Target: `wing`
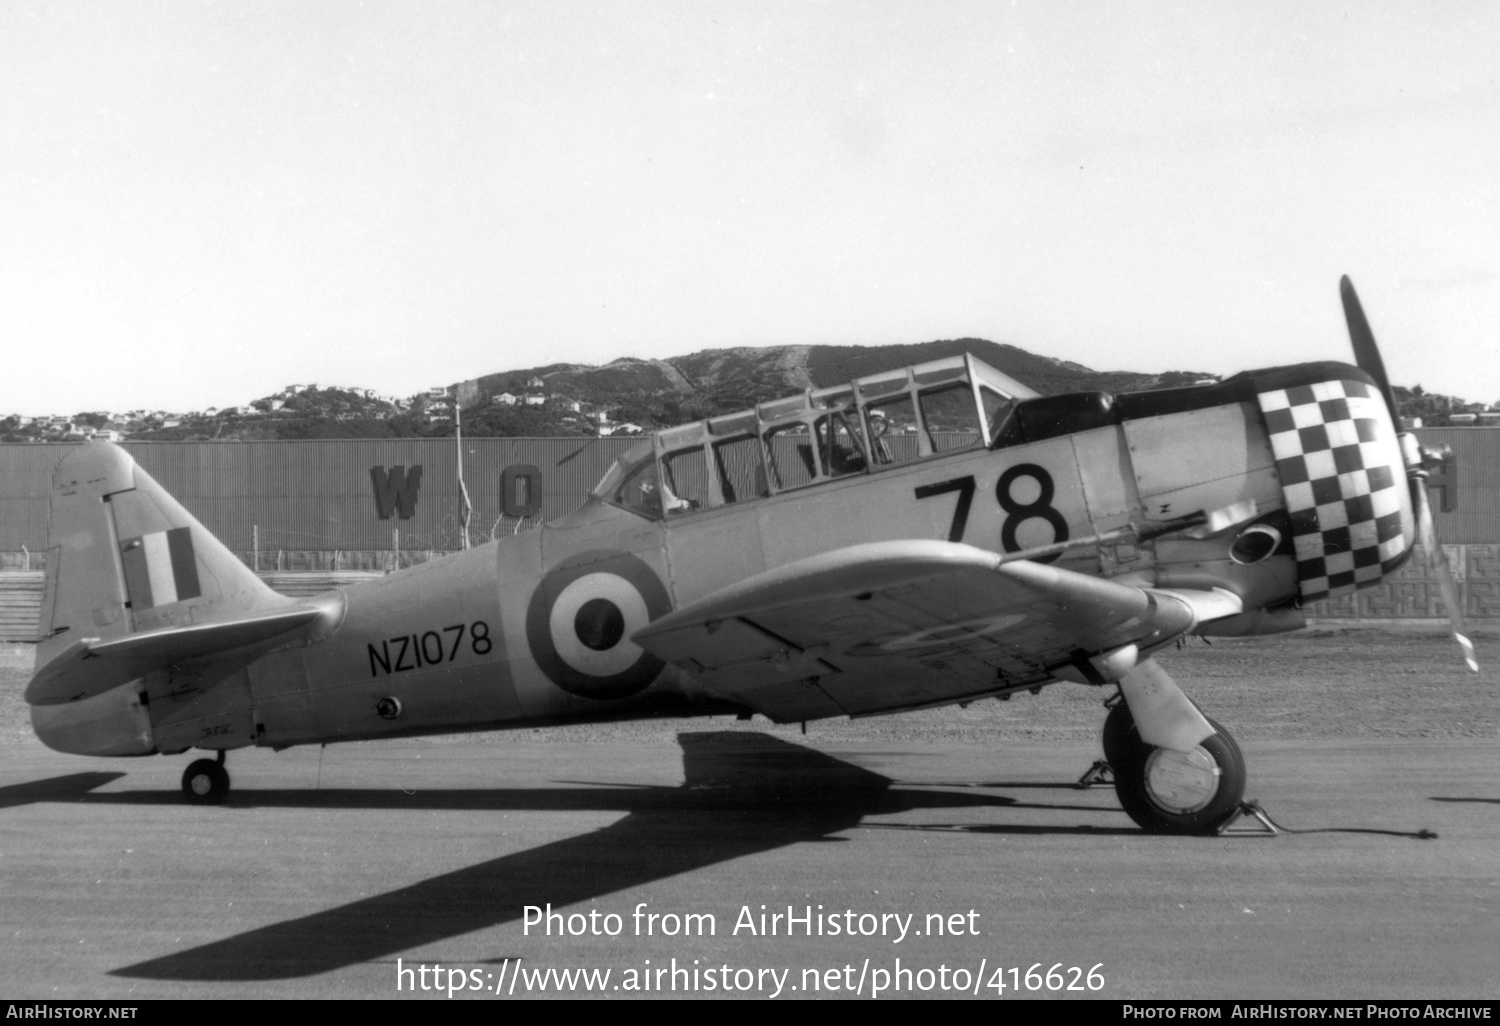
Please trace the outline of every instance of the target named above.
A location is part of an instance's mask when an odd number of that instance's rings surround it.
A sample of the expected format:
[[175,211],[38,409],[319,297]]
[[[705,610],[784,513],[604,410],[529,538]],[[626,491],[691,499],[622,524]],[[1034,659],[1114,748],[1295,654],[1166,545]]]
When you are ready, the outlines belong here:
[[1152,649],[1191,629],[1198,620],[1241,611],[1237,598],[1224,594],[1156,591],[1023,560],[1004,561],[999,555],[966,545],[939,541],[905,540],[858,545],[825,553],[761,573],[663,617],[632,635],[637,645],[697,676],[714,691],[781,722],[843,714],[856,715],[945,703],[1032,685],[1060,676],[1099,682],[1129,670],[1136,650]]

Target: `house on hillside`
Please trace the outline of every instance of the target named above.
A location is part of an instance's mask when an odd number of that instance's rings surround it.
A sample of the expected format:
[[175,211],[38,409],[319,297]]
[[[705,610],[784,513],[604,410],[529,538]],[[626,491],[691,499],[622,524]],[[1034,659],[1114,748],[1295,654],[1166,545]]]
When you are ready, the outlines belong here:
[[519,401],[519,397],[509,392],[503,392],[492,396],[491,401],[492,405],[504,405],[511,406],[516,405]]
[[533,389],[544,389],[546,385],[545,381],[539,377],[533,377],[526,382],[526,387]]
[[538,394],[529,394],[524,397],[524,404],[531,406],[538,406],[545,405],[547,396]]

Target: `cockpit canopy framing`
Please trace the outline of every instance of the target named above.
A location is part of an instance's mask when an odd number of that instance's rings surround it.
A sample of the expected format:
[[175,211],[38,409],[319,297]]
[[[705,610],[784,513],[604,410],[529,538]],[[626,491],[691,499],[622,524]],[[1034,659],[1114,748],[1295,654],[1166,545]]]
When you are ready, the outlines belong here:
[[652,518],[668,518],[792,491],[970,448],[990,447],[1016,403],[1038,394],[967,353],[854,380],[848,384],[812,389],[744,411],[659,430],[629,450],[611,469],[592,493],[595,498]]

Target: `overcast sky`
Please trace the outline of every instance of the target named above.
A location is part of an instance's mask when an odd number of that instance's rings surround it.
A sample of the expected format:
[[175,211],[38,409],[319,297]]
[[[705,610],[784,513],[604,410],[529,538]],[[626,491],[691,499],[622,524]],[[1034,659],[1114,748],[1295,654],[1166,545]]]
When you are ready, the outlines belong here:
[[1233,371],[1305,360],[1350,358],[1336,283],[1347,272],[1359,288],[1394,381],[1488,402],[1500,399],[1500,11],[1496,2],[1064,3],[704,2],[234,2],[4,0],[0,19],[0,414],[240,404],[294,382],[363,386],[396,394],[535,363],[681,355],[707,347],[809,343],[885,344],[977,335],[1101,369]]

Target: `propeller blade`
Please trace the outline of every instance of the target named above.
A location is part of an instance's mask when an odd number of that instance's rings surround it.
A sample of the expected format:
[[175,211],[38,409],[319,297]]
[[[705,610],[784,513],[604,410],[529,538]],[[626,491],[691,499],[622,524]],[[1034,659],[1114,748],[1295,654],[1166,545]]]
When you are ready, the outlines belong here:
[[1427,551],[1437,573],[1441,593],[1448,612],[1453,634],[1461,648],[1468,668],[1475,673],[1479,672],[1474,646],[1468,636],[1455,578],[1442,547],[1438,542],[1424,478],[1413,479],[1413,498],[1418,520],[1421,544]]
[[[1473,645],[1467,633],[1455,577],[1437,537],[1426,486],[1425,458],[1412,434],[1402,434],[1403,448],[1411,481],[1413,505],[1418,521],[1420,542],[1428,553],[1435,570],[1454,636],[1460,646],[1469,669],[1477,673],[1479,669]],[[1393,422],[1399,427],[1397,404],[1374,336],[1350,278],[1346,275],[1340,279],[1341,298],[1357,365],[1374,379],[1386,403]],[[1412,451],[1406,452],[1408,442]]]
[[1351,280],[1346,274],[1340,281],[1341,298],[1357,365],[1374,379],[1385,400],[1394,423],[1399,423],[1396,401],[1375,339]]

